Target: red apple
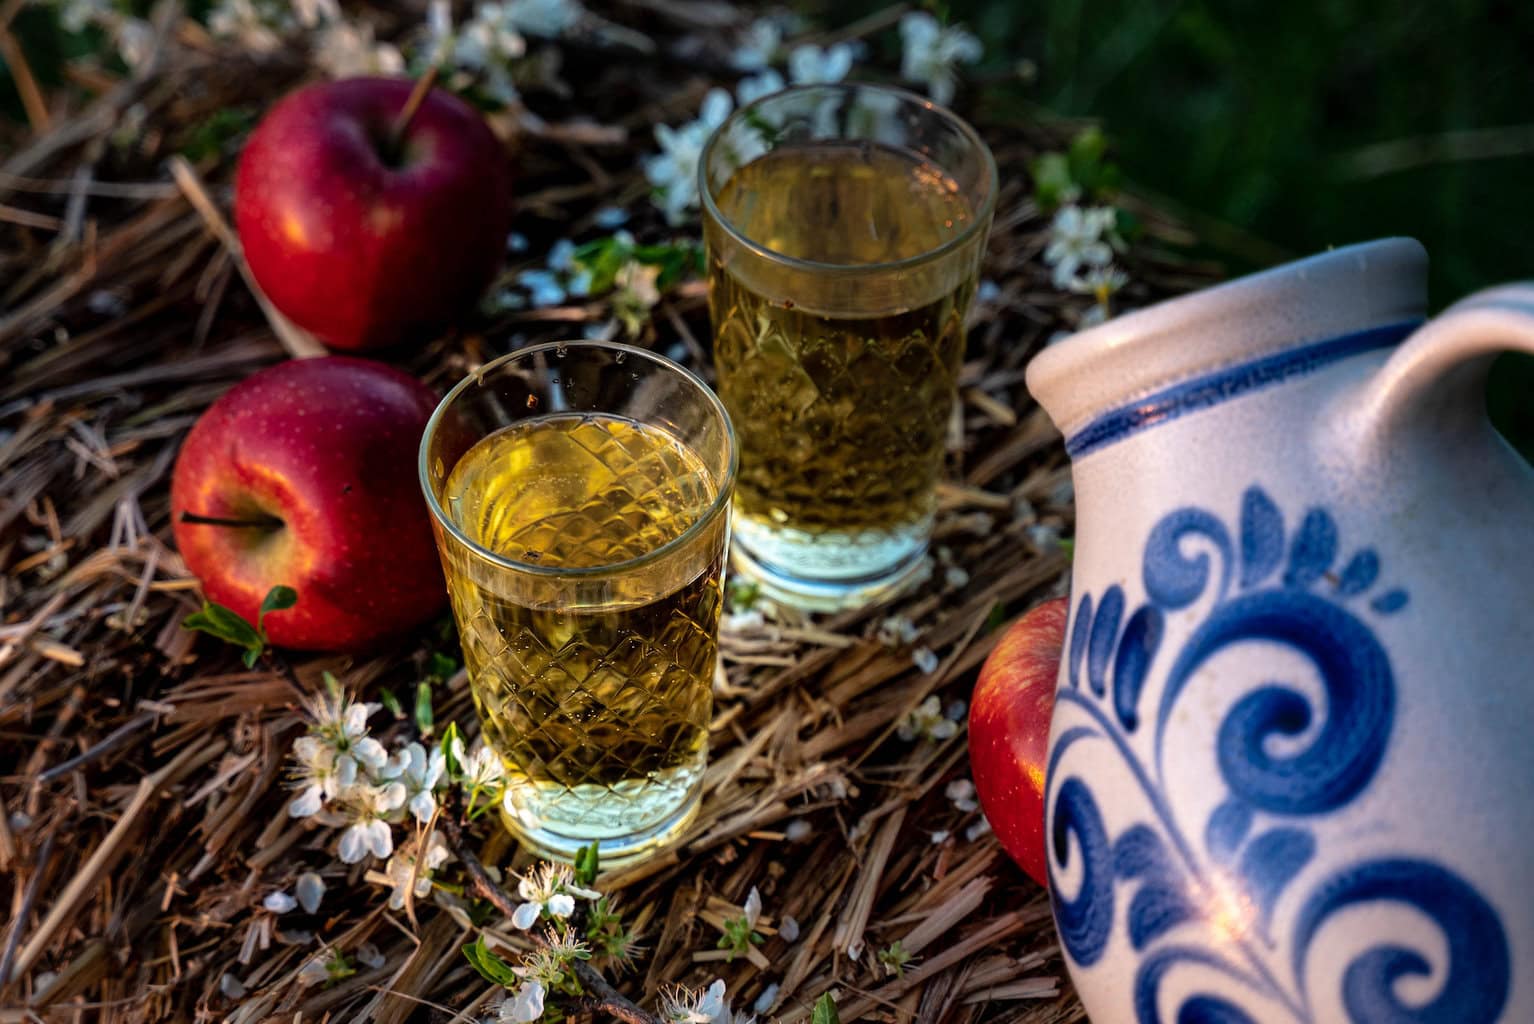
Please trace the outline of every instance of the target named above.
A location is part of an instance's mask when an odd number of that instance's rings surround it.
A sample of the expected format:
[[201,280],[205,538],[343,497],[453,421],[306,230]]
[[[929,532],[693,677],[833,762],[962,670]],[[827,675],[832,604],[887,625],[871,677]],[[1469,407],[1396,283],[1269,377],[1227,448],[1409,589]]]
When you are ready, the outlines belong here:
[[1069,600],[1060,597],[1033,608],[1010,625],[982,667],[972,698],[968,722],[971,765],[977,797],[1003,848],[1038,884],[1047,885],[1044,831],[1044,794],[1048,741],[1058,671],[1065,638]]
[[[427,510],[416,479],[417,448],[437,397],[419,381],[386,365],[347,356],[288,361],[253,375],[217,400],[191,428],[173,472],[171,502],[175,540],[188,568],[201,579],[206,596],[254,623],[261,600],[275,584],[297,590],[297,606],[267,615],[266,628],[274,645],[304,649],[357,650],[432,617],[443,604],[444,586]],[[224,522],[198,522],[200,516]]]
[[281,312],[337,349],[363,350],[430,335],[469,308],[493,276],[504,250],[509,221],[510,177],[504,150],[483,119],[465,103],[444,91],[430,90],[409,123],[396,152],[389,135],[413,88],[407,79],[359,78],[303,87],[280,100],[262,120],[243,149],[236,177],[235,220],[247,263],[263,291]]

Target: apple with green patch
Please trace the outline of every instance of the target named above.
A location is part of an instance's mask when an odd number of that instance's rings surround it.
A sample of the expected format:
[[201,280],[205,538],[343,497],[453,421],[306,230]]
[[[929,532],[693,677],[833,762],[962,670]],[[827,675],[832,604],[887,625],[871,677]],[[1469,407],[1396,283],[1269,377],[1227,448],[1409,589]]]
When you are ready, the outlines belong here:
[[[362,650],[433,617],[444,604],[445,592],[427,510],[416,480],[417,449],[437,396],[416,379],[383,364],[345,356],[287,361],[253,375],[217,400],[194,425],[180,451],[172,477],[171,502],[175,540],[188,569],[202,581],[205,597],[250,623],[259,623],[274,646],[321,650]],[[296,602],[279,597],[281,607],[263,606],[276,586],[292,588]]]

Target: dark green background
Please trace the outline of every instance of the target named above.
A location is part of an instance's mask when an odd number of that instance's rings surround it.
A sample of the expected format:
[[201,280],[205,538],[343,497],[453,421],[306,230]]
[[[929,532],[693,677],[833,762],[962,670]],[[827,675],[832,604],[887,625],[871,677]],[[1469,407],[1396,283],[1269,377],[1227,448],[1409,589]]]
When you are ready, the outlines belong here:
[[[988,108],[1015,106],[1020,116],[1090,117],[1100,121],[1129,186],[1182,215],[1233,273],[1336,245],[1388,235],[1420,238],[1432,255],[1431,292],[1434,309],[1486,284],[1534,276],[1529,230],[1534,220],[1534,3],[1529,0],[1320,0],[1316,3],[1270,0],[935,0],[939,14],[970,25],[986,43],[986,61],[969,75]],[[1494,374],[1491,398],[1498,421],[1528,452],[1534,452],[1534,359],[1503,359]],[[68,46],[51,29],[51,11],[30,5],[16,21],[40,78],[57,81],[57,59]],[[840,25],[886,8],[885,0],[796,0],[794,6],[820,24]],[[0,70],[0,118],[20,115],[8,78]],[[897,57],[892,32],[875,41],[885,58]]]

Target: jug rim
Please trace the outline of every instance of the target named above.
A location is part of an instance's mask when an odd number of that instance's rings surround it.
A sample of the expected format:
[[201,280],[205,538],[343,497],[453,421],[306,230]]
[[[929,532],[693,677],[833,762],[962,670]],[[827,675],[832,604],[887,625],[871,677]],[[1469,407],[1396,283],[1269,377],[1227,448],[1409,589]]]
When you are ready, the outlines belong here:
[[[1406,333],[1374,330],[1416,323],[1425,315],[1427,252],[1415,238],[1393,237],[1336,248],[1120,315],[1048,346],[1025,367],[1027,388],[1065,436],[1074,456],[1083,453],[1070,444],[1073,436],[1110,411],[1193,378],[1266,358],[1318,342],[1363,334],[1374,348],[1393,343]],[[1332,346],[1344,355],[1367,346],[1356,344]]]

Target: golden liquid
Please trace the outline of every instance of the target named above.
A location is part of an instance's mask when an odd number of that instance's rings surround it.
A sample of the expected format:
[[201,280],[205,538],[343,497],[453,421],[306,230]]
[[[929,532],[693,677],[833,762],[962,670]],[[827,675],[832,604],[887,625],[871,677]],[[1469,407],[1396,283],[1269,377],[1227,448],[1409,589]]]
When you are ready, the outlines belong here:
[[[671,551],[615,583],[570,584],[570,577],[541,578],[467,560],[448,567],[448,588],[460,626],[473,695],[489,742],[511,773],[511,814],[519,829],[554,842],[632,835],[656,824],[687,804],[701,779],[705,759],[720,600],[722,543],[694,546],[693,565],[683,567]],[[517,423],[479,441],[455,465],[444,488],[444,508],[474,543],[513,560],[554,570],[605,567],[641,556],[679,537],[704,514],[716,495],[716,483],[696,453],[663,430],[610,415],[552,415]]]
[[[898,561],[902,550],[920,551],[931,526],[948,422],[964,346],[963,318],[975,285],[975,272],[945,286],[941,294],[909,295],[911,307],[875,317],[839,317],[806,310],[773,282],[771,266],[753,265],[761,291],[754,290],[718,260],[711,260],[710,283],[720,394],[738,432],[740,463],[735,503],[737,535],[754,551],[763,546],[774,560],[802,573],[856,573],[860,562]],[[974,211],[953,180],[910,153],[871,145],[818,144],[779,148],[736,171],[716,199],[720,211],[741,233],[783,255],[842,266],[886,263],[929,253],[970,226]]]

